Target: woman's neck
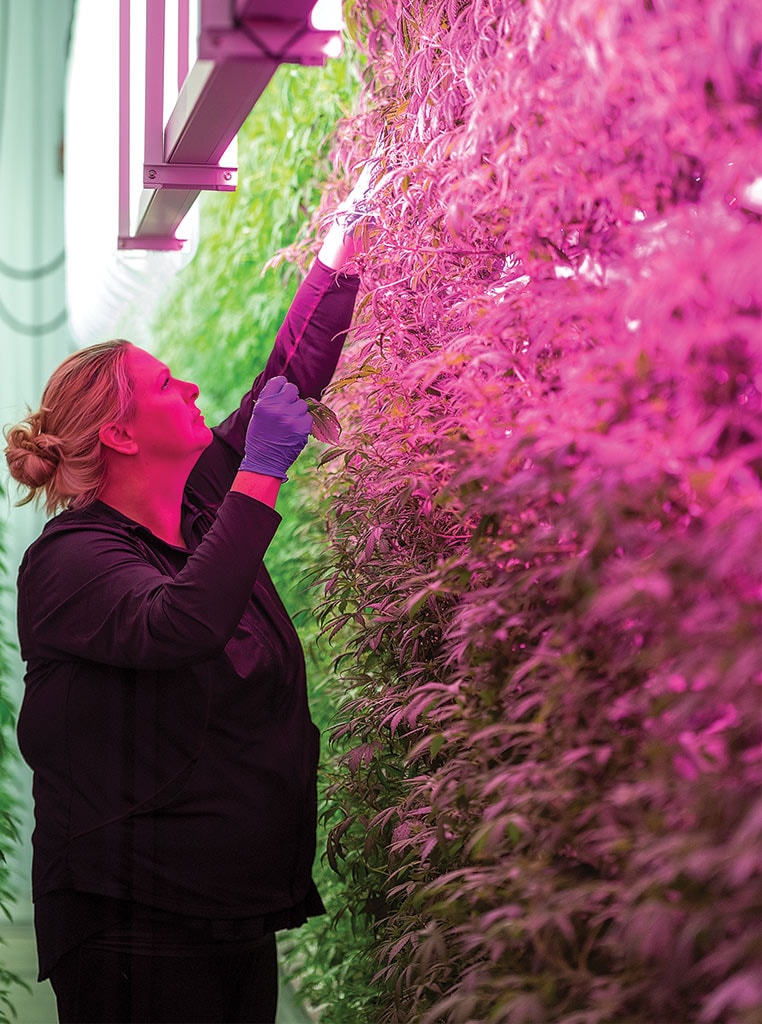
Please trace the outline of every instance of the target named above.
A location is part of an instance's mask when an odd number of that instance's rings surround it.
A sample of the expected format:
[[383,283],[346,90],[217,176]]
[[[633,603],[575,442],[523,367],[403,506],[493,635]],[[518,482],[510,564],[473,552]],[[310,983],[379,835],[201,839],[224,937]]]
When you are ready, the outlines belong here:
[[163,479],[160,486],[139,472],[124,476],[108,478],[99,499],[134,521],[144,526],[161,539],[172,545],[186,547],[181,529],[182,503],[185,477],[172,480]]

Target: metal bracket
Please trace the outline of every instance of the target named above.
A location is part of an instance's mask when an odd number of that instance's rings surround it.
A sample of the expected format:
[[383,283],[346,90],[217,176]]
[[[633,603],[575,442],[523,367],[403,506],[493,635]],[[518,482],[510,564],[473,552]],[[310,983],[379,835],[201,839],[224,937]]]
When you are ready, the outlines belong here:
[[164,115],[165,29],[165,0],[145,0],[145,90],[143,184],[135,230],[131,231],[130,182],[130,0],[120,0],[120,96],[119,249],[177,249],[183,246],[173,235],[202,190],[235,191],[237,183],[237,167],[218,166],[219,161],[235,161],[235,155],[225,155],[242,124],[281,62],[323,65],[337,42],[341,49],[340,25],[321,19],[315,29],[312,18],[317,5],[315,0],[198,0],[199,20],[196,60],[189,64],[190,0],[178,0],[178,97],[166,122]]
[[204,28],[199,35],[198,54],[200,59],[216,60],[245,58],[273,60],[276,64],[285,62],[320,65],[326,62],[326,49],[336,37],[336,32],[311,30],[304,22],[287,22],[271,20],[246,20],[233,27],[225,28],[214,26]]
[[235,191],[237,184],[237,168],[204,164],[160,163],[158,164],[145,164],[143,182],[145,188],[156,189],[192,189],[222,191]]
[[180,239],[173,235],[153,235],[125,236],[119,235],[117,242],[118,250],[182,251],[186,239]]

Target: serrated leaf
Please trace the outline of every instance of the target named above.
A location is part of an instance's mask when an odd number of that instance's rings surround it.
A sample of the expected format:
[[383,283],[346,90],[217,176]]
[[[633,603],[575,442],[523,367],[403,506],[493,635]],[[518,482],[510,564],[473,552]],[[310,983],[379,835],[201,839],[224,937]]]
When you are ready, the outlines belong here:
[[319,441],[332,444],[338,442],[341,432],[341,426],[337,417],[329,407],[315,399],[307,398],[307,404],[313,419],[311,434]]

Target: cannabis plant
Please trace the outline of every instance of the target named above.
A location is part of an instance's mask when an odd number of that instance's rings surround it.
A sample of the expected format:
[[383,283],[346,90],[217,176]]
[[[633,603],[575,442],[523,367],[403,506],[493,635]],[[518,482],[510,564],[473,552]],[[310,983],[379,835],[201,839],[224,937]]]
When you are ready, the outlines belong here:
[[326,210],[365,159],[377,161],[374,221],[364,227],[368,251],[357,259],[363,286],[351,345],[329,401],[343,424],[342,438],[323,455],[331,550],[322,570],[324,633],[334,636],[337,676],[329,686],[340,709],[328,797],[329,859],[344,881],[346,905],[370,953],[367,997],[356,1018],[378,1024],[460,1022],[748,1022],[762,1011],[760,872],[760,458],[762,177],[760,126],[762,23],[749,0],[593,3],[588,0],[359,0],[347,6],[351,35],[367,59],[361,103],[340,133]]

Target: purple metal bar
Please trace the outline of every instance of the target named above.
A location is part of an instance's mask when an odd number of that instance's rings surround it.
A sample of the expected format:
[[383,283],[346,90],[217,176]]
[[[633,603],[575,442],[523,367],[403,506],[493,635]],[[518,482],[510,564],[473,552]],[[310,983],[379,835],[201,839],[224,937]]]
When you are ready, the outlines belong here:
[[173,235],[141,235],[132,237],[120,237],[118,246],[119,250],[128,250],[175,251],[182,250],[184,242]]
[[326,60],[326,47],[337,38],[337,33],[332,31],[313,31],[306,22],[244,20],[242,24],[245,28],[215,29],[203,31],[199,39],[199,58],[216,62],[238,59],[269,61],[276,67],[280,63],[292,63],[306,65],[323,65]]
[[277,67],[275,62],[267,60],[232,60],[216,61],[198,60],[191,69],[172,113],[167,122],[165,137],[167,160],[174,163],[215,163],[220,160],[272,76]]
[[118,232],[120,240],[130,235],[130,185],[129,181],[130,169],[130,0],[120,0],[119,21],[119,183],[119,209]]
[[189,10],[190,0],[178,0],[178,61],[177,88],[179,93],[188,74],[189,68],[189,45],[190,23]]
[[247,19],[261,21],[265,20],[306,21],[315,5],[316,0],[272,0],[234,0],[236,20]]
[[144,164],[158,164],[164,162],[164,66],[165,44],[165,0],[150,0],[146,5],[146,43],[145,104],[145,131]]

